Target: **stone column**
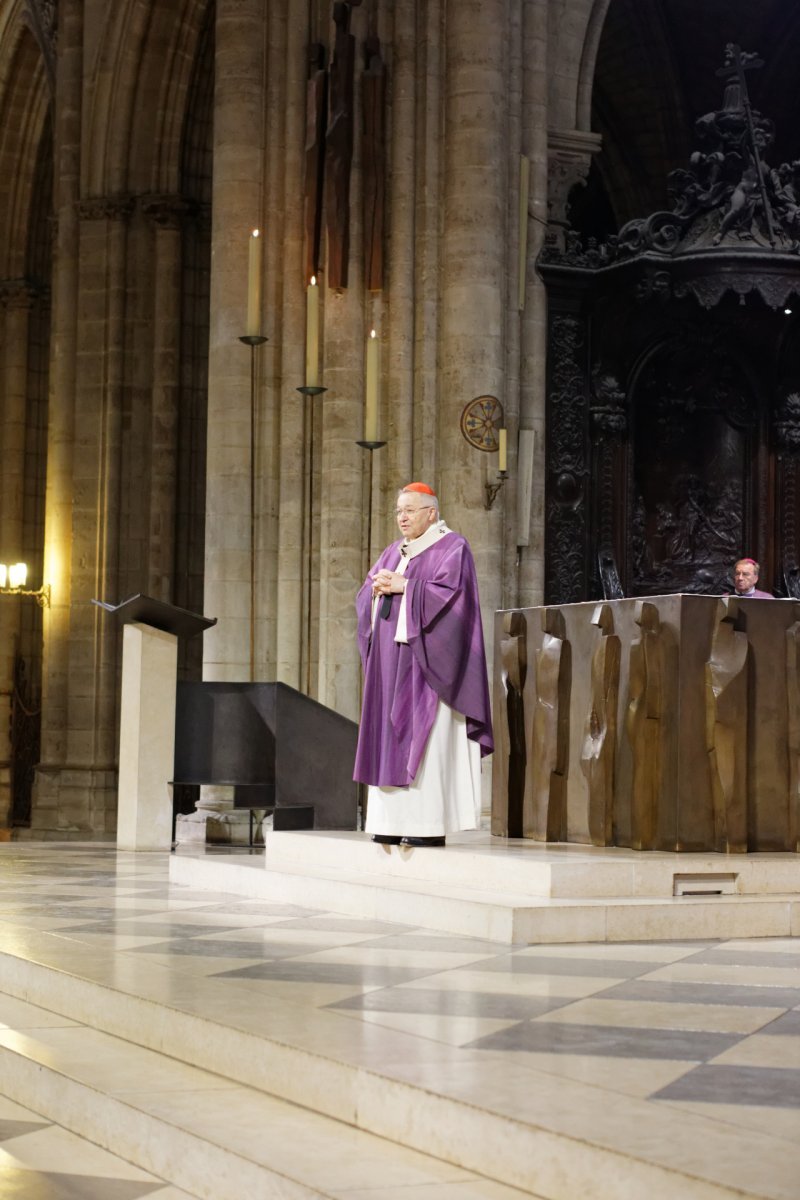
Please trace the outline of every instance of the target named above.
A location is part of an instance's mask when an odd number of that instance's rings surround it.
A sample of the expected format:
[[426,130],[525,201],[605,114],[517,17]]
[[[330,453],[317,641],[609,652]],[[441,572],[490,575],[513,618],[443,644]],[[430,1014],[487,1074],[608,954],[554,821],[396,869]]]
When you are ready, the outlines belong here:
[[[212,206],[212,247],[210,301],[205,548],[205,611],[219,620],[203,637],[203,676],[207,681],[247,681],[251,672],[251,619],[255,624],[255,612],[251,608],[251,535],[258,545],[258,514],[251,505],[251,353],[256,353],[256,415],[261,407],[261,349],[251,350],[238,339],[246,332],[249,236],[252,230],[264,226],[263,186],[264,160],[265,7],[262,0],[217,0],[215,34],[214,159]],[[178,841],[230,840],[240,814],[233,812],[229,789],[205,787],[195,813],[178,821]],[[260,662],[258,645],[252,646],[255,662]],[[258,580],[259,562],[252,565]]]
[[[365,507],[360,483],[365,452],[355,444],[363,435],[363,415],[366,341],[376,313],[366,301],[363,280],[360,136],[355,136],[349,198],[350,224],[348,287],[340,293],[327,289],[325,303],[325,382],[329,389],[321,404],[322,440],[317,460],[319,467],[320,546],[319,557],[319,663],[317,699],[351,719],[357,719],[361,669],[355,647],[355,593],[361,584],[366,530]],[[366,16],[362,9],[354,9],[351,29],[356,38],[356,64],[360,63]],[[355,87],[354,133],[359,132],[361,117],[359,89]],[[383,361],[386,353],[386,332],[381,323],[376,323]]]
[[216,16],[214,130],[214,157],[208,399],[205,583],[205,607],[219,622],[204,635],[204,677],[208,680],[247,680],[250,673],[250,549],[251,527],[250,474],[250,349],[239,341],[246,325],[249,232],[262,226],[262,207],[265,14],[262,0],[218,0]]
[[544,513],[547,299],[544,286],[535,268],[546,230],[548,193],[547,94],[548,0],[529,0],[523,13],[522,152],[530,162],[525,291],[525,306],[521,315],[520,338],[520,430],[532,431],[535,439],[528,546],[520,547],[516,603],[523,607],[541,605],[544,597]]
[[81,127],[83,36],[83,0],[63,0],[59,5],[54,111],[54,202],[56,226],[53,280],[45,516],[44,580],[51,585],[51,607],[44,612],[43,633],[41,760],[36,772],[32,806],[32,827],[41,831],[58,829],[59,785],[67,759],[66,747],[71,588],[73,440],[78,302],[78,227],[77,204],[79,192]]
[[441,331],[439,415],[440,496],[446,521],[471,541],[481,583],[485,631],[491,634],[491,616],[501,603],[502,553],[502,503],[489,512],[484,509],[486,473],[496,474],[496,460],[470,446],[460,432],[460,417],[466,402],[484,393],[506,400],[507,236],[509,152],[507,142],[508,3],[489,5],[447,0],[447,43],[445,169],[443,184],[444,226],[441,266]]
[[[29,316],[34,297],[32,291],[21,281],[0,285],[0,295],[3,301],[2,392],[2,419],[0,423],[0,444],[2,448],[2,471],[0,475],[0,553],[4,562],[13,563],[23,558],[23,516]],[[4,596],[0,601],[0,730],[0,828],[10,828],[12,815],[12,777],[11,712],[14,684],[14,668],[20,630],[20,604],[34,602]]]
[[309,615],[307,476],[308,414],[322,402],[296,391],[305,381],[305,287],[308,281],[303,276],[303,228],[300,210],[304,184],[304,164],[306,69],[311,32],[308,27],[308,6],[304,0],[287,0],[287,18],[283,41],[278,44],[281,56],[271,74],[277,82],[270,95],[271,111],[282,113],[282,136],[267,147],[274,198],[270,197],[270,211],[278,210],[282,216],[275,262],[283,281],[281,378],[274,391],[276,410],[270,427],[274,432],[275,487],[278,497],[277,543],[271,556],[277,614],[272,626],[277,679],[303,691],[307,690],[310,672],[302,670]]
[[133,205],[127,196],[83,200],[79,207],[79,259],[78,278],[80,315],[76,345],[77,363],[74,421],[75,458],[72,468],[73,485],[70,630],[67,693],[66,770],[61,773],[58,806],[58,830],[98,837],[113,835],[116,821],[116,773],[118,718],[118,629],[90,600],[94,599],[119,600],[120,502],[123,391],[125,384],[125,310],[128,221]]
[[171,601],[174,577],[178,407],[180,387],[181,314],[181,230],[186,204],[179,196],[153,196],[144,200],[144,211],[154,222],[153,374],[151,399],[150,516],[147,593],[157,598]]

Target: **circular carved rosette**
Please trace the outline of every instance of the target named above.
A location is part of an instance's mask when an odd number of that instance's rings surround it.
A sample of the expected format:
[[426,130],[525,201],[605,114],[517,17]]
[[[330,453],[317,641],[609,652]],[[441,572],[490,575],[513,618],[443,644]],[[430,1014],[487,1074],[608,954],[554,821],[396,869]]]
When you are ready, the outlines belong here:
[[499,400],[495,396],[486,395],[475,398],[466,405],[461,416],[461,432],[470,445],[482,451],[493,452],[498,450],[499,443],[498,430],[504,426],[503,409]]

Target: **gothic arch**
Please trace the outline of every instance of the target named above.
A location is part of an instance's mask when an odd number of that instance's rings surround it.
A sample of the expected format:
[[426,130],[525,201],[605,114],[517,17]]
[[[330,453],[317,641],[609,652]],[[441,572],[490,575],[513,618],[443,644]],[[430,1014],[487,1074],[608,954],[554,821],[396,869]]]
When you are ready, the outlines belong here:
[[20,280],[25,276],[25,263],[32,198],[41,140],[46,131],[50,100],[45,64],[35,39],[21,19],[21,6],[17,5],[18,21],[9,28],[7,38],[0,37],[0,110],[5,114],[0,134],[0,227],[7,232],[0,255],[0,278]]
[[186,102],[204,16],[210,0],[183,0],[178,7],[169,0],[128,1],[109,11],[93,71],[95,86],[88,113],[88,134],[82,173],[84,195],[94,196],[147,193],[175,194],[179,186],[181,140]]

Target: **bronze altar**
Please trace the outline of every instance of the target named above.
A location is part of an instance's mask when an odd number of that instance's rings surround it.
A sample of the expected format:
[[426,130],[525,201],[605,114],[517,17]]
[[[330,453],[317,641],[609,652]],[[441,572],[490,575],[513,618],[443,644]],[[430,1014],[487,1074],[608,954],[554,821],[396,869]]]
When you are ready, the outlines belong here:
[[496,613],[494,698],[495,748],[491,832],[502,836],[667,851],[798,851],[800,831],[800,602],[682,594],[565,604]]

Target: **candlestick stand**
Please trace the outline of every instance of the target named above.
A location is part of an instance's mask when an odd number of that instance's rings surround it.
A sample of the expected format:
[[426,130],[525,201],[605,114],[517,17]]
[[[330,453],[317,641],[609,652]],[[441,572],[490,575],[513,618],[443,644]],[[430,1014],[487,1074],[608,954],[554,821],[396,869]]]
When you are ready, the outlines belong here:
[[312,606],[313,528],[314,445],[313,408],[313,399],[328,390],[323,386],[306,384],[295,389],[304,396],[302,441],[304,448],[308,439],[309,464],[307,492],[304,488],[304,500],[307,516],[308,527],[306,561],[306,674],[305,691],[307,695],[311,695],[311,640]]
[[372,524],[373,506],[373,474],[374,470],[373,455],[374,451],[381,448],[387,444],[385,441],[374,441],[360,440],[355,443],[361,447],[370,451],[368,489],[369,496],[368,511],[367,561],[367,567],[369,567],[371,552]]
[[256,361],[256,350],[268,340],[265,335],[255,334],[240,335],[239,340],[250,348],[250,681],[255,682],[255,618],[256,608],[255,585],[256,534],[255,503],[256,479],[256,386],[257,382]]
[[486,494],[485,509],[490,511],[499,492],[508,478],[508,471],[498,471],[497,483],[492,483],[487,480],[485,484]]
[[[369,461],[368,494],[369,492],[366,565],[365,571],[369,569],[371,559],[373,512],[373,503],[374,451],[387,445],[386,441],[357,440],[356,445],[370,452]],[[359,783],[360,828],[363,830],[365,826],[367,810],[367,785]],[[360,673],[359,700],[359,708],[360,710],[363,690],[363,677]]]

